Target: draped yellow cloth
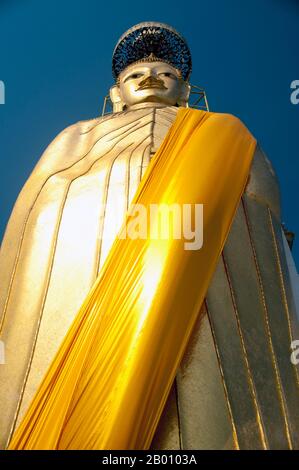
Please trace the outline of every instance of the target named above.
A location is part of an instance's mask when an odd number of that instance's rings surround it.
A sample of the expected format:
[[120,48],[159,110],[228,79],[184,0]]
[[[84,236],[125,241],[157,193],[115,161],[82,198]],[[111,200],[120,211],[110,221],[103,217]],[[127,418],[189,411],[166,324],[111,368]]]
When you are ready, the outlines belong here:
[[[9,449],[145,449],[149,447],[193,326],[199,312],[249,174],[256,141],[240,120],[230,115],[181,108],[161,147],[152,160],[141,182],[132,204],[142,204],[147,208],[152,204],[203,204],[203,247],[197,250],[185,250],[186,239],[121,238],[117,237],[95,284],[76,317],[21,424],[13,436]],[[126,223],[132,221],[132,215],[128,214]]]

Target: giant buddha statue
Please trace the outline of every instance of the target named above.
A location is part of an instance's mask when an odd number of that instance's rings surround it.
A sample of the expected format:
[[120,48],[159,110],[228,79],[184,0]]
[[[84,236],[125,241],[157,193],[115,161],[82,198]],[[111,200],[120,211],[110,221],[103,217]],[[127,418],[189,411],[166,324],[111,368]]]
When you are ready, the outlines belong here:
[[[110,90],[112,112],[91,120],[81,121],[63,130],[49,146],[37,164],[17,199],[2,242],[0,256],[0,305],[1,339],[5,346],[6,363],[0,366],[0,440],[2,449],[7,446],[28,408],[80,307],[93,285],[107,257],[126,212],[152,159],[163,143],[181,108],[189,108],[191,61],[191,54],[185,39],[169,25],[146,21],[131,28],[118,41],[113,54],[112,68],[115,81]],[[153,449],[290,449],[299,447],[299,415],[298,368],[290,360],[292,339],[299,338],[293,283],[289,263],[291,254],[281,223],[280,198],[278,182],[270,162],[257,143],[247,183],[199,315],[178,370],[151,444]],[[226,166],[226,152],[222,153],[219,168]],[[205,153],[198,148],[198,159],[205,159]]]

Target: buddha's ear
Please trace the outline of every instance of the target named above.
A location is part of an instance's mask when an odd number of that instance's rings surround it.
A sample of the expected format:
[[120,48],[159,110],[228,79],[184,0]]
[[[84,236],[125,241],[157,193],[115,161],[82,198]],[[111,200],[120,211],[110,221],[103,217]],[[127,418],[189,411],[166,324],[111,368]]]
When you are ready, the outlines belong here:
[[191,88],[190,84],[188,82],[184,81],[182,81],[181,86],[181,94],[177,104],[182,107],[188,107],[188,102],[190,94]]
[[119,86],[116,84],[117,85],[113,85],[110,89],[110,98],[113,105],[113,112],[119,112],[123,111],[125,105],[124,104],[121,98]]

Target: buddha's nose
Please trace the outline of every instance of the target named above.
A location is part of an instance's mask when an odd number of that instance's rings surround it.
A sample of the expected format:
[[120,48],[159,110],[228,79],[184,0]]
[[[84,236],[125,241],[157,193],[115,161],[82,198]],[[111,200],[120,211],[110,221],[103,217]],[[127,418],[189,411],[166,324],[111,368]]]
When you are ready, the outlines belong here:
[[148,86],[153,86],[161,88],[165,88],[163,80],[160,79],[155,72],[149,72],[143,79],[139,84],[139,88],[145,87]]

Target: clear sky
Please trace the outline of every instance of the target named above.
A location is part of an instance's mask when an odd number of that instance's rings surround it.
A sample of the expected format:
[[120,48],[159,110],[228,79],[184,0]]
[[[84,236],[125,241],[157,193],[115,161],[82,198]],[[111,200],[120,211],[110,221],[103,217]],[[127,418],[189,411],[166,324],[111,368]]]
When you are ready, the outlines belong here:
[[206,88],[211,111],[233,113],[244,122],[259,141],[275,169],[280,181],[282,196],[283,220],[289,229],[297,233],[293,251],[298,269],[299,264],[298,177],[299,163],[298,146],[299,124],[299,105],[293,105],[290,100],[290,85],[293,80],[299,80],[299,0],[293,0],[157,0],[104,1],[94,0],[0,0],[0,78],[6,86],[6,105],[0,105],[0,185],[1,191],[0,240],[17,195],[43,151],[58,132],[74,122],[95,117],[101,112],[103,99],[112,83],[111,68],[111,56],[116,41],[125,30],[141,21],[160,21],[172,25],[185,36],[192,52],[193,62],[191,82]]

